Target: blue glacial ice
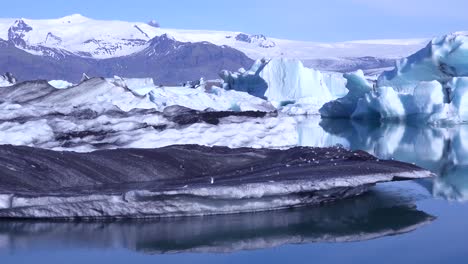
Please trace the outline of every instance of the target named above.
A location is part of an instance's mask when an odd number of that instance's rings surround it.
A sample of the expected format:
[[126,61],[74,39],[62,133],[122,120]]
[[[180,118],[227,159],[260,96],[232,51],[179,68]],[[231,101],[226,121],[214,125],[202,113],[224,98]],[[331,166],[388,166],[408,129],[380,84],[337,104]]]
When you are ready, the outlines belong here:
[[402,120],[420,120],[430,123],[439,123],[444,122],[455,123],[468,121],[468,112],[464,103],[466,93],[468,86],[468,45],[468,36],[463,33],[455,33],[434,39],[423,49],[413,55],[398,62],[394,70],[382,73],[376,80],[368,80],[361,71],[343,75],[347,82],[346,87],[349,91],[346,96],[324,104],[320,111],[321,117],[335,118]]
[[344,80],[339,74],[333,73],[323,73],[317,70],[304,67],[301,61],[294,59],[276,58],[269,60],[257,60],[252,67],[248,70],[241,69],[236,72],[222,71],[219,76],[224,80],[224,88],[228,90],[233,90],[245,92],[258,97],[266,99],[281,111],[292,115],[317,114],[320,107],[327,102],[345,94]]

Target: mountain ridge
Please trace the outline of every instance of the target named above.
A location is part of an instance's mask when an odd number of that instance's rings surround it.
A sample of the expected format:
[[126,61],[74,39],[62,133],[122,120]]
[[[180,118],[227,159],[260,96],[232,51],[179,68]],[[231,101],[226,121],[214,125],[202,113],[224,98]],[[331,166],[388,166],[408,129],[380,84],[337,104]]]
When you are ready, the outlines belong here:
[[362,57],[368,56],[393,59],[408,56],[423,47],[431,39],[389,40],[363,40],[332,43],[323,43],[272,38],[261,34],[249,34],[242,32],[219,31],[211,30],[194,30],[174,29],[157,27],[154,20],[147,23],[139,22],[130,22],[114,20],[96,20],[77,14],[60,18],[35,20],[23,18],[0,19],[0,39],[14,41],[28,52],[35,54],[40,54],[37,50],[27,48],[40,46],[63,49],[83,57],[89,57],[101,59],[130,55],[146,48],[154,37],[161,36],[165,34],[181,42],[201,42],[206,41],[219,46],[226,45],[241,51],[253,59],[282,56],[304,60],[321,58]]
[[181,43],[164,35],[154,38],[147,48],[137,53],[126,56],[104,59],[87,58],[59,49],[45,48],[41,51],[48,51],[50,56],[39,56],[29,53],[18,47],[10,41],[0,40],[0,69],[7,72],[12,72],[20,80],[42,79],[47,80],[60,79],[76,83],[80,81],[83,73],[93,76],[110,77],[117,75],[129,78],[135,78],[152,77],[157,84],[174,85],[204,77],[210,79],[218,78],[217,73],[223,69],[235,70],[241,67],[248,67],[254,62],[241,52],[226,46],[217,46],[208,42],[192,43]]

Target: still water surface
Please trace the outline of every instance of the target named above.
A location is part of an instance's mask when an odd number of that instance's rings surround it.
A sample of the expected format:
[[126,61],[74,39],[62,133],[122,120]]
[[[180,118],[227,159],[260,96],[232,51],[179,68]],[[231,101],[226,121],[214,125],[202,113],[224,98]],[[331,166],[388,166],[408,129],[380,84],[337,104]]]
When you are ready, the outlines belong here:
[[303,208],[265,213],[141,221],[85,222],[46,222],[0,221],[0,263],[215,263],[254,262],[287,263],[464,263],[468,258],[468,183],[468,126],[432,127],[421,125],[389,124],[362,124],[344,120],[324,121],[314,118],[300,120],[297,131],[298,145],[313,146],[327,146],[340,144],[348,148],[365,150],[384,159],[395,159],[413,163],[431,170],[438,175],[436,179],[378,185],[364,196],[320,207]]

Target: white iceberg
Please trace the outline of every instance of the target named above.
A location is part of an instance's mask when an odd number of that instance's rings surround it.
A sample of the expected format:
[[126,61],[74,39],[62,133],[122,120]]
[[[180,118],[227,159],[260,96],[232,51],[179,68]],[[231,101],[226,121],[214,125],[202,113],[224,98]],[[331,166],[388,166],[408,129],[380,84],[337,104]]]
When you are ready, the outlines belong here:
[[237,72],[222,71],[220,74],[225,83],[224,88],[228,90],[235,90],[245,92],[258,97],[267,99],[269,101],[280,110],[289,114],[317,114],[320,107],[325,103],[345,93],[344,84],[344,79],[336,74],[324,74],[316,70],[304,67],[301,61],[293,59],[278,58],[270,60],[257,60],[253,66],[247,71],[241,69]]
[[61,80],[52,80],[48,82],[52,87],[59,89],[66,89],[71,87],[75,85],[74,84],[67,81]]
[[258,111],[271,112],[276,110],[274,106],[269,102],[263,99],[251,95],[247,93],[223,89],[218,87],[206,88],[203,85],[194,89],[187,87],[162,87],[154,89],[149,93],[149,98],[154,104],[155,109],[160,111],[169,106],[178,105],[197,110],[204,110],[208,108],[219,111]]
[[246,93],[235,91],[228,91],[215,86],[207,88],[203,79],[199,80],[199,85],[195,88],[184,86],[163,86],[159,87],[155,85],[152,78],[123,78],[117,76],[106,79],[107,82],[116,86],[126,88],[138,97],[148,97],[152,103],[151,107],[161,112],[167,107],[177,105],[197,110],[203,110],[210,109],[220,111],[258,111],[271,112],[276,110],[272,104],[265,100]]

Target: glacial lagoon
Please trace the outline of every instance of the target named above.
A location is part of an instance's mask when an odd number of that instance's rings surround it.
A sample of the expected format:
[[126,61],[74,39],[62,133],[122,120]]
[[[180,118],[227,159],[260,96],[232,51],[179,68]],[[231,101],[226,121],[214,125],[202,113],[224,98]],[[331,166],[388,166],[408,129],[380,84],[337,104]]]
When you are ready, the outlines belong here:
[[383,159],[393,159],[416,164],[437,174],[437,178],[406,182],[398,182],[378,185],[365,195],[317,207],[308,207],[268,212],[218,216],[175,218],[139,221],[12,221],[0,220],[0,263],[126,263],[137,261],[143,263],[232,263],[236,262],[301,263],[307,262],[330,263],[426,263],[459,262],[467,257],[468,232],[465,222],[468,217],[468,132],[468,125],[434,126],[397,123],[376,123],[372,124],[346,120],[323,120],[311,117],[297,119],[297,145],[321,147],[339,145],[355,150],[362,149]]

